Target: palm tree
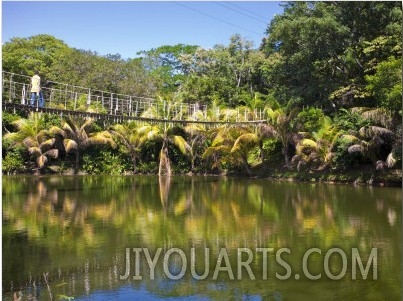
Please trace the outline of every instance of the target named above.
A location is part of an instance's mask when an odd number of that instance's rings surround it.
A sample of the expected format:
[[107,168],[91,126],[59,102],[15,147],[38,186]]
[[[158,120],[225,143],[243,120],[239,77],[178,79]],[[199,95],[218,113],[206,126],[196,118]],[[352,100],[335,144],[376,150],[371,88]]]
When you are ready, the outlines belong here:
[[186,154],[190,152],[190,146],[183,137],[183,129],[170,123],[169,120],[180,120],[184,112],[181,108],[181,101],[175,98],[172,102],[166,101],[161,97],[158,97],[155,105],[149,107],[142,115],[142,117],[163,119],[167,122],[158,123],[158,125],[152,126],[146,126],[142,129],[143,133],[147,139],[154,139],[162,142],[162,145],[159,156],[159,170],[158,175],[166,175],[170,176],[172,173],[171,164],[171,160],[169,156],[169,145],[174,145],[179,149],[181,153]]
[[352,155],[359,155],[370,160],[375,166],[378,171],[386,167],[391,168],[397,163],[401,156],[401,145],[402,133],[401,119],[397,117],[394,113],[382,108],[353,107],[350,111],[353,113],[357,113],[370,123],[361,127],[355,135],[356,138],[354,142],[348,146],[348,153]]
[[240,135],[235,141],[231,149],[230,154],[232,154],[239,157],[244,167],[248,174],[249,175],[253,174],[252,173],[248,160],[248,155],[251,149],[252,149],[258,145],[259,141],[259,140],[256,134],[251,132],[245,132]]
[[146,141],[144,131],[144,127],[142,128],[137,127],[135,122],[131,122],[126,124],[117,124],[110,127],[109,132],[116,137],[121,144],[124,153],[128,154],[131,158],[133,165],[133,172],[136,173],[137,171],[137,161],[140,156],[141,148],[145,141]]
[[279,108],[274,110],[271,108],[267,108],[266,112],[268,116],[268,124],[272,126],[272,131],[275,136],[279,139],[282,145],[282,153],[284,157],[286,165],[289,169],[290,165],[292,156],[295,154],[296,146],[299,141],[302,137],[297,133],[293,130],[291,121],[295,116],[297,112],[295,109],[287,113],[285,109]]
[[92,125],[94,120],[90,118],[85,119],[77,118],[74,119],[69,117],[65,119],[65,123],[63,125],[61,130],[59,127],[54,126],[49,130],[54,134],[59,134],[64,138],[63,143],[66,153],[75,152],[76,156],[75,165],[75,172],[77,173],[79,169],[79,165],[81,152],[87,148],[92,145],[109,145],[112,147],[116,147],[116,145],[108,131],[104,131],[91,133],[93,129]]
[[331,117],[325,116],[320,119],[320,127],[317,132],[300,134],[305,137],[303,137],[296,146],[296,153],[292,160],[292,164],[297,166],[298,171],[300,171],[302,166],[308,165],[315,168],[322,170],[328,167],[332,162],[334,145],[337,141],[345,132],[339,130],[333,123]]
[[348,148],[348,152],[351,154],[359,153],[370,160],[375,166],[378,171],[386,167],[390,168],[394,166],[397,161],[394,155],[397,145],[394,143],[397,139],[396,135],[391,131],[385,128],[376,126],[365,126],[359,129],[359,142],[353,145]]
[[[184,129],[188,135],[189,153],[191,161],[191,171],[194,172],[195,170],[195,162],[197,158],[201,158],[200,150],[202,147],[204,152],[204,146],[206,142],[206,130],[205,125],[194,123],[188,123]],[[198,110],[186,119],[189,121],[193,121],[204,120],[205,117],[202,111]]]
[[57,158],[59,154],[55,146],[56,139],[51,137],[51,132],[47,130],[41,113],[31,113],[28,119],[21,118],[11,123],[15,126],[18,131],[12,133],[10,132],[4,135],[4,139],[9,141],[13,144],[20,144],[25,146],[29,153],[29,154],[33,156],[36,162],[37,166],[35,170],[35,174],[39,174],[48,161],[48,158]]
[[254,133],[253,133],[249,127],[236,125],[226,125],[212,130],[210,134],[212,137],[212,143],[205,151],[202,158],[208,161],[212,161],[211,168],[213,170],[219,170],[222,165],[226,163],[231,163],[236,166],[242,165],[249,175],[251,174],[251,169],[248,161],[248,157],[250,150],[259,145],[259,141],[258,136]]

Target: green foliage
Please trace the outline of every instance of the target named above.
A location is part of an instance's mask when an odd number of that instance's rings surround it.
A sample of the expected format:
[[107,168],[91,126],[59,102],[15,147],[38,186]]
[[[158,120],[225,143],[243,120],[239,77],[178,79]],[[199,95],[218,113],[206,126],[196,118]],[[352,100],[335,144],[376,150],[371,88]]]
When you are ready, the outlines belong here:
[[148,51],[144,51],[137,53],[143,55],[142,61],[146,70],[149,70],[151,76],[158,87],[158,89],[162,95],[168,95],[174,93],[179,85],[183,82],[187,71],[180,58],[185,55],[193,55],[193,54],[199,46],[191,45],[178,44],[173,46],[165,45]]
[[378,105],[389,110],[393,112],[399,112],[402,108],[402,59],[398,58],[390,57],[388,60],[380,62],[375,68],[375,75],[367,75],[366,79],[368,83],[367,87],[368,91],[370,91],[377,101]]
[[61,53],[70,48],[62,41],[57,39],[52,36],[43,34],[25,38],[13,38],[8,42],[4,43],[2,46],[2,66],[3,70],[19,74],[33,75],[34,70],[38,70],[43,77],[43,79],[48,78],[48,75],[53,65],[57,60]]
[[334,118],[334,122],[337,127],[345,131],[357,131],[362,127],[369,124],[369,120],[362,117],[362,115],[357,112],[351,111],[353,110],[340,109]]
[[92,174],[102,174],[119,175],[123,174],[127,170],[131,170],[131,163],[129,158],[125,157],[120,154],[108,149],[103,148],[96,150],[94,149],[88,153],[85,154],[82,159],[83,163],[82,166],[82,170],[87,173]]
[[25,150],[23,147],[16,147],[7,151],[6,155],[2,161],[2,172],[7,174],[18,173],[25,171],[26,169],[24,162],[24,158]]
[[307,108],[298,113],[297,117],[293,122],[299,131],[314,132],[318,131],[320,129],[322,120],[325,116],[322,110],[317,108]]
[[13,122],[19,119],[21,119],[21,116],[14,114],[6,112],[2,112],[2,122],[3,132],[5,132],[14,130],[14,127]]
[[338,169],[340,170],[344,170],[353,167],[355,162],[357,162],[361,159],[361,155],[349,155],[348,150],[349,146],[354,145],[353,141],[349,138],[344,136],[340,136],[336,141],[334,145],[332,150],[333,152],[333,156],[332,163],[333,167]]

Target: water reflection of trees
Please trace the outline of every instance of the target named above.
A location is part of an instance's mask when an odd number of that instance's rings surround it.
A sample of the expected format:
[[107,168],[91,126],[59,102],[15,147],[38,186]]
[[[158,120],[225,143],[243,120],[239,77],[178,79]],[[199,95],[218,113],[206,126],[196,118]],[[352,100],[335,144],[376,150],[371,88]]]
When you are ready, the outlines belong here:
[[[311,247],[326,249],[336,246],[348,249],[355,246],[368,253],[372,247],[382,248],[381,263],[387,266],[393,265],[392,260],[400,257],[401,214],[400,189],[372,189],[361,187],[335,186],[286,183],[272,183],[265,180],[245,180],[189,177],[85,177],[3,178],[3,263],[3,288],[10,288],[10,284],[27,285],[28,272],[34,273],[37,281],[43,283],[43,273],[50,272],[50,281],[55,285],[63,280],[67,284],[54,288],[58,293],[66,295],[87,294],[97,288],[112,289],[122,285],[117,279],[118,272],[122,271],[124,251],[125,247],[147,247],[151,249],[176,247],[186,250],[193,246],[198,247],[207,246],[215,250],[222,246],[234,251],[237,247],[272,247],[276,249],[283,247],[305,250]],[[152,291],[162,295],[167,292],[177,295],[212,292],[200,282],[196,289],[189,279],[171,290],[158,282],[148,281],[147,286]]]

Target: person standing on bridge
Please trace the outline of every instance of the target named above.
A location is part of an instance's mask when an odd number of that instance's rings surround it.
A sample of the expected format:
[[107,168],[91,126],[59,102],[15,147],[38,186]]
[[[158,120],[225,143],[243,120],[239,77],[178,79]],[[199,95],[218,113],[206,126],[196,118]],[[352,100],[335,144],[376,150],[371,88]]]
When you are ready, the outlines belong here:
[[31,94],[30,105],[34,107],[36,99],[38,96],[39,100],[39,104],[38,102],[39,107],[44,107],[44,102],[43,93],[40,86],[40,79],[39,72],[37,71],[35,71],[35,73],[33,77],[31,79]]

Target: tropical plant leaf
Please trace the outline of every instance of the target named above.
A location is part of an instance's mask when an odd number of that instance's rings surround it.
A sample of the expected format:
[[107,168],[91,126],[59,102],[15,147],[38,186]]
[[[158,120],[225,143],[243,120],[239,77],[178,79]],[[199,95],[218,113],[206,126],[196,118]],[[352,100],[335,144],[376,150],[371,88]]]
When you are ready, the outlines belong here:
[[56,139],[54,138],[50,138],[52,139],[49,139],[45,141],[40,144],[40,149],[41,147],[42,152],[47,150],[48,149],[52,148],[54,144],[56,141]]
[[217,155],[221,155],[227,153],[229,153],[231,149],[229,146],[225,145],[221,145],[221,146],[212,147],[208,147],[204,152],[202,156],[203,159],[207,159]]
[[34,147],[28,147],[28,152],[32,155],[41,155],[42,153],[39,147],[38,147],[32,146]]
[[71,139],[65,139],[64,138],[63,143],[66,153],[70,153],[72,149],[73,150],[77,150],[78,148],[77,142]]
[[179,149],[183,154],[190,152],[190,147],[186,141],[183,137],[178,135],[174,135],[173,138],[173,142]]
[[256,146],[259,140],[256,134],[252,133],[245,133],[247,134],[243,134],[237,138],[230,152],[230,153],[234,153],[235,152],[240,151],[245,148],[248,148]]
[[35,147],[39,147],[39,143],[32,137],[28,137],[23,140],[23,144],[26,148]]
[[397,160],[394,156],[393,152],[391,152],[388,156],[386,160],[386,164],[388,168],[390,168],[394,167],[397,161]]
[[110,135],[111,134],[107,131],[104,131],[100,132],[93,134],[82,142],[83,146],[98,145],[105,145],[107,144],[114,148],[116,147],[116,144]]
[[344,134],[340,136],[340,140],[346,143],[358,143],[360,141],[356,136],[348,134]]
[[348,152],[349,154],[358,153],[363,153],[364,149],[362,145],[356,144],[354,145],[353,145],[348,148]]
[[376,126],[365,126],[361,128],[360,128],[359,132],[362,137],[367,139],[371,139],[375,135],[390,139],[393,139],[394,135],[395,136],[393,132],[385,128]]
[[43,168],[47,162],[48,160],[46,156],[44,155],[40,155],[37,159],[37,163],[39,168]]
[[48,156],[52,158],[58,158],[59,153],[58,149],[53,149],[49,150],[44,153],[43,154],[43,155]]
[[48,131],[51,135],[61,135],[61,136],[65,137],[65,131],[59,127],[55,126],[51,126]]
[[75,137],[76,133],[74,129],[75,127],[75,125],[73,124],[69,124],[68,120],[69,121],[71,122],[71,120],[67,119],[65,123],[64,123],[62,127],[63,131],[68,135],[63,135],[65,138],[68,137],[72,138]]
[[266,138],[273,138],[277,136],[277,132],[273,126],[268,124],[263,124],[259,126],[259,136]]

